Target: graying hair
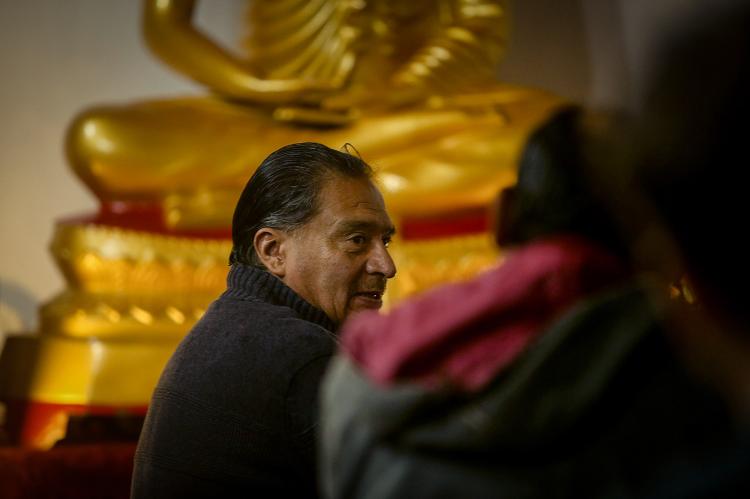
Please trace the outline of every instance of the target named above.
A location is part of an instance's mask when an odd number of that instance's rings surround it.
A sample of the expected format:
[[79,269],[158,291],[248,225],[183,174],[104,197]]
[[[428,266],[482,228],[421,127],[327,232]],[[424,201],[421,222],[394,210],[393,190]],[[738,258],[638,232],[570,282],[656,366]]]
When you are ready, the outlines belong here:
[[326,180],[336,176],[359,179],[372,179],[372,168],[359,157],[349,153],[350,143],[345,146],[347,152],[337,151],[319,143],[305,142],[285,146],[270,154],[261,164],[247,183],[241,195],[234,213],[232,227],[233,247],[229,264],[240,263],[264,268],[254,249],[254,236],[260,228],[267,227],[289,232],[299,229],[317,213],[319,194]]

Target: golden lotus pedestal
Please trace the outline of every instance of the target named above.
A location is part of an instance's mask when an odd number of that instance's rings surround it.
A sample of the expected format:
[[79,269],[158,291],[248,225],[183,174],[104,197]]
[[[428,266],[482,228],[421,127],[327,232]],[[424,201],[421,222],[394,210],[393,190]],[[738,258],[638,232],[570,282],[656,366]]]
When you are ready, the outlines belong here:
[[153,388],[164,365],[179,341],[225,284],[230,243],[223,234],[188,235],[161,233],[139,227],[116,226],[106,215],[95,220],[62,222],[58,225],[50,248],[67,282],[67,289],[41,308],[39,335],[32,337],[11,337],[7,341],[0,364],[0,387],[7,406],[7,429],[14,441],[25,446],[47,448],[63,436],[70,415],[144,414]]

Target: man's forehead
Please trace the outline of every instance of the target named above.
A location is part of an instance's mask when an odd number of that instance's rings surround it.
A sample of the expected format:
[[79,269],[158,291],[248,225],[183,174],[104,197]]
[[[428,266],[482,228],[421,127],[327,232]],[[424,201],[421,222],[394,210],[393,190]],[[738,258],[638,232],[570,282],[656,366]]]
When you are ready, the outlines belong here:
[[381,194],[372,182],[367,178],[348,178],[334,177],[326,181],[323,185],[318,196],[318,202],[321,208],[355,210],[385,211],[384,201]]
[[372,182],[368,179],[333,178],[328,180],[324,186],[319,199],[319,217],[325,219],[326,224],[335,225],[337,229],[354,228],[376,230],[386,232],[392,229],[393,225],[386,211],[383,197]]
[[385,213],[385,207],[381,197],[378,202],[368,201],[357,201],[352,203],[352,208],[355,210],[370,211],[376,214]]
[[328,211],[327,222],[338,232],[350,232],[358,230],[362,230],[386,233],[390,233],[395,232],[393,224],[383,204],[372,203],[368,202],[358,202],[350,205],[346,205],[341,209]]
[[335,222],[335,230],[342,233],[358,231],[377,232],[387,234],[391,234],[395,233],[395,228],[387,214],[383,217],[369,218],[364,219],[356,216],[348,217],[343,217]]

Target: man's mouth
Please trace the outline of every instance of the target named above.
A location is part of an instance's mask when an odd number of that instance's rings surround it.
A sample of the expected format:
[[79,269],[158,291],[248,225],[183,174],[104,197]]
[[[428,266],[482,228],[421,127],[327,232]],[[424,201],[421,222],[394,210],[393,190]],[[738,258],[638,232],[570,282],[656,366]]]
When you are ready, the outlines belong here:
[[362,291],[354,294],[354,308],[358,308],[379,309],[382,305],[382,298],[384,291],[376,290],[372,290],[368,291]]

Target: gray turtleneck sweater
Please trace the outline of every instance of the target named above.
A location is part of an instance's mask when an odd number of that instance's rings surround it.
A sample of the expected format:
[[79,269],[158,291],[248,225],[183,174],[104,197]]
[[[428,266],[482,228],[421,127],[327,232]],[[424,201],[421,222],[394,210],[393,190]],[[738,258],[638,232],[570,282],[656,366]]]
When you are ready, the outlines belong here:
[[284,496],[315,497],[315,438],[318,386],[328,361],[336,348],[335,326],[322,311],[312,306],[270,273],[236,263],[230,270],[227,289],[212,305],[181,343],[168,363],[154,392],[136,453],[131,498]]

